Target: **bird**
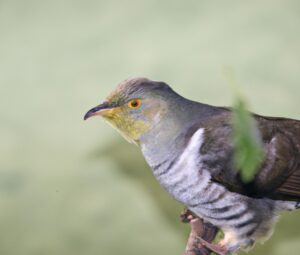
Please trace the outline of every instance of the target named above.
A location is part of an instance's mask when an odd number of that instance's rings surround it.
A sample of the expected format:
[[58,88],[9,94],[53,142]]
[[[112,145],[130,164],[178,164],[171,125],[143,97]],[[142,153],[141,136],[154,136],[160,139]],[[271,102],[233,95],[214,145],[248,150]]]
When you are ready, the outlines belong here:
[[225,237],[216,244],[202,242],[209,249],[219,254],[235,253],[252,248],[256,242],[267,240],[271,236],[275,224],[281,212],[297,210],[300,206],[300,121],[281,117],[268,117],[250,113],[256,124],[264,155],[258,167],[253,180],[249,183],[244,183],[234,162],[235,147],[232,140],[234,130],[232,122],[233,110],[229,107],[214,106],[190,100],[176,93],[167,83],[138,77],[122,81],[104,102],[88,111],[84,116],[85,120],[93,116],[101,116],[112,126],[128,141],[139,147],[154,176],[160,184],[170,195],[203,220],[217,227],[223,231]]

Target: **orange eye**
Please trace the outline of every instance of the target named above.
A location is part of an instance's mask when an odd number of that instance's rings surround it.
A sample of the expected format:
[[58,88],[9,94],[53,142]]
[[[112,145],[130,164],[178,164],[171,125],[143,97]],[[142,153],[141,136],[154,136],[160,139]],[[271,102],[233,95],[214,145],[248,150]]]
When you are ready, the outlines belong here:
[[141,101],[137,99],[134,99],[132,100],[128,103],[128,106],[131,108],[139,108],[141,104]]

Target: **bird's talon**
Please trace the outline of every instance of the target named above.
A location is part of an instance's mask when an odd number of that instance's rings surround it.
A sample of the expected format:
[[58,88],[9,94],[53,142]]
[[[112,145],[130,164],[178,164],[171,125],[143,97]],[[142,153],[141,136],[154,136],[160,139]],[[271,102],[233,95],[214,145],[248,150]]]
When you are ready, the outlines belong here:
[[227,255],[229,254],[227,249],[226,247],[219,244],[213,244],[209,242],[208,242],[200,237],[197,237],[197,238],[202,246],[203,246],[215,253],[219,255]]
[[194,216],[192,212],[187,209],[186,209],[181,213],[180,218],[183,223],[189,223],[197,216]]

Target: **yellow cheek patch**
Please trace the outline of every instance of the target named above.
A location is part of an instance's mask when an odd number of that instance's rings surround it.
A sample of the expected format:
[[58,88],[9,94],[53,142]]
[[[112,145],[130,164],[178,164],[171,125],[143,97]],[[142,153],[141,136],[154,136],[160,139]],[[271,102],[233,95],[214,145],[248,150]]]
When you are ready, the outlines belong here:
[[103,116],[113,125],[111,126],[115,127],[124,137],[126,137],[124,138],[130,142],[138,143],[137,142],[142,134],[144,133],[149,129],[150,125],[144,122],[145,121],[136,120],[127,116],[120,114],[113,113],[113,114]]

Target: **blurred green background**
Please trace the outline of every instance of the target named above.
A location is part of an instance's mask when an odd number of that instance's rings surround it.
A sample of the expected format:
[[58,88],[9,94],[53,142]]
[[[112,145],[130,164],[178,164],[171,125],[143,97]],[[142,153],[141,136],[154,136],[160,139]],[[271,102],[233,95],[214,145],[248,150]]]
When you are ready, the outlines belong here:
[[[7,255],[91,255],[180,254],[184,250],[189,228],[179,222],[178,217],[182,207],[166,194],[155,181],[137,148],[127,143],[98,117],[83,123],[83,113],[101,101],[123,79],[134,76],[144,76],[169,83],[178,93],[195,100],[218,105],[232,105],[231,93],[222,72],[224,66],[229,65],[233,67],[253,110],[262,114],[300,118],[300,30],[300,4],[299,0],[210,1],[145,0],[141,1],[53,0],[49,1],[31,0],[0,0],[0,7],[0,140],[0,254]],[[282,217],[271,240],[263,246],[259,245],[249,254],[299,254],[300,244],[300,213],[295,212]]]

